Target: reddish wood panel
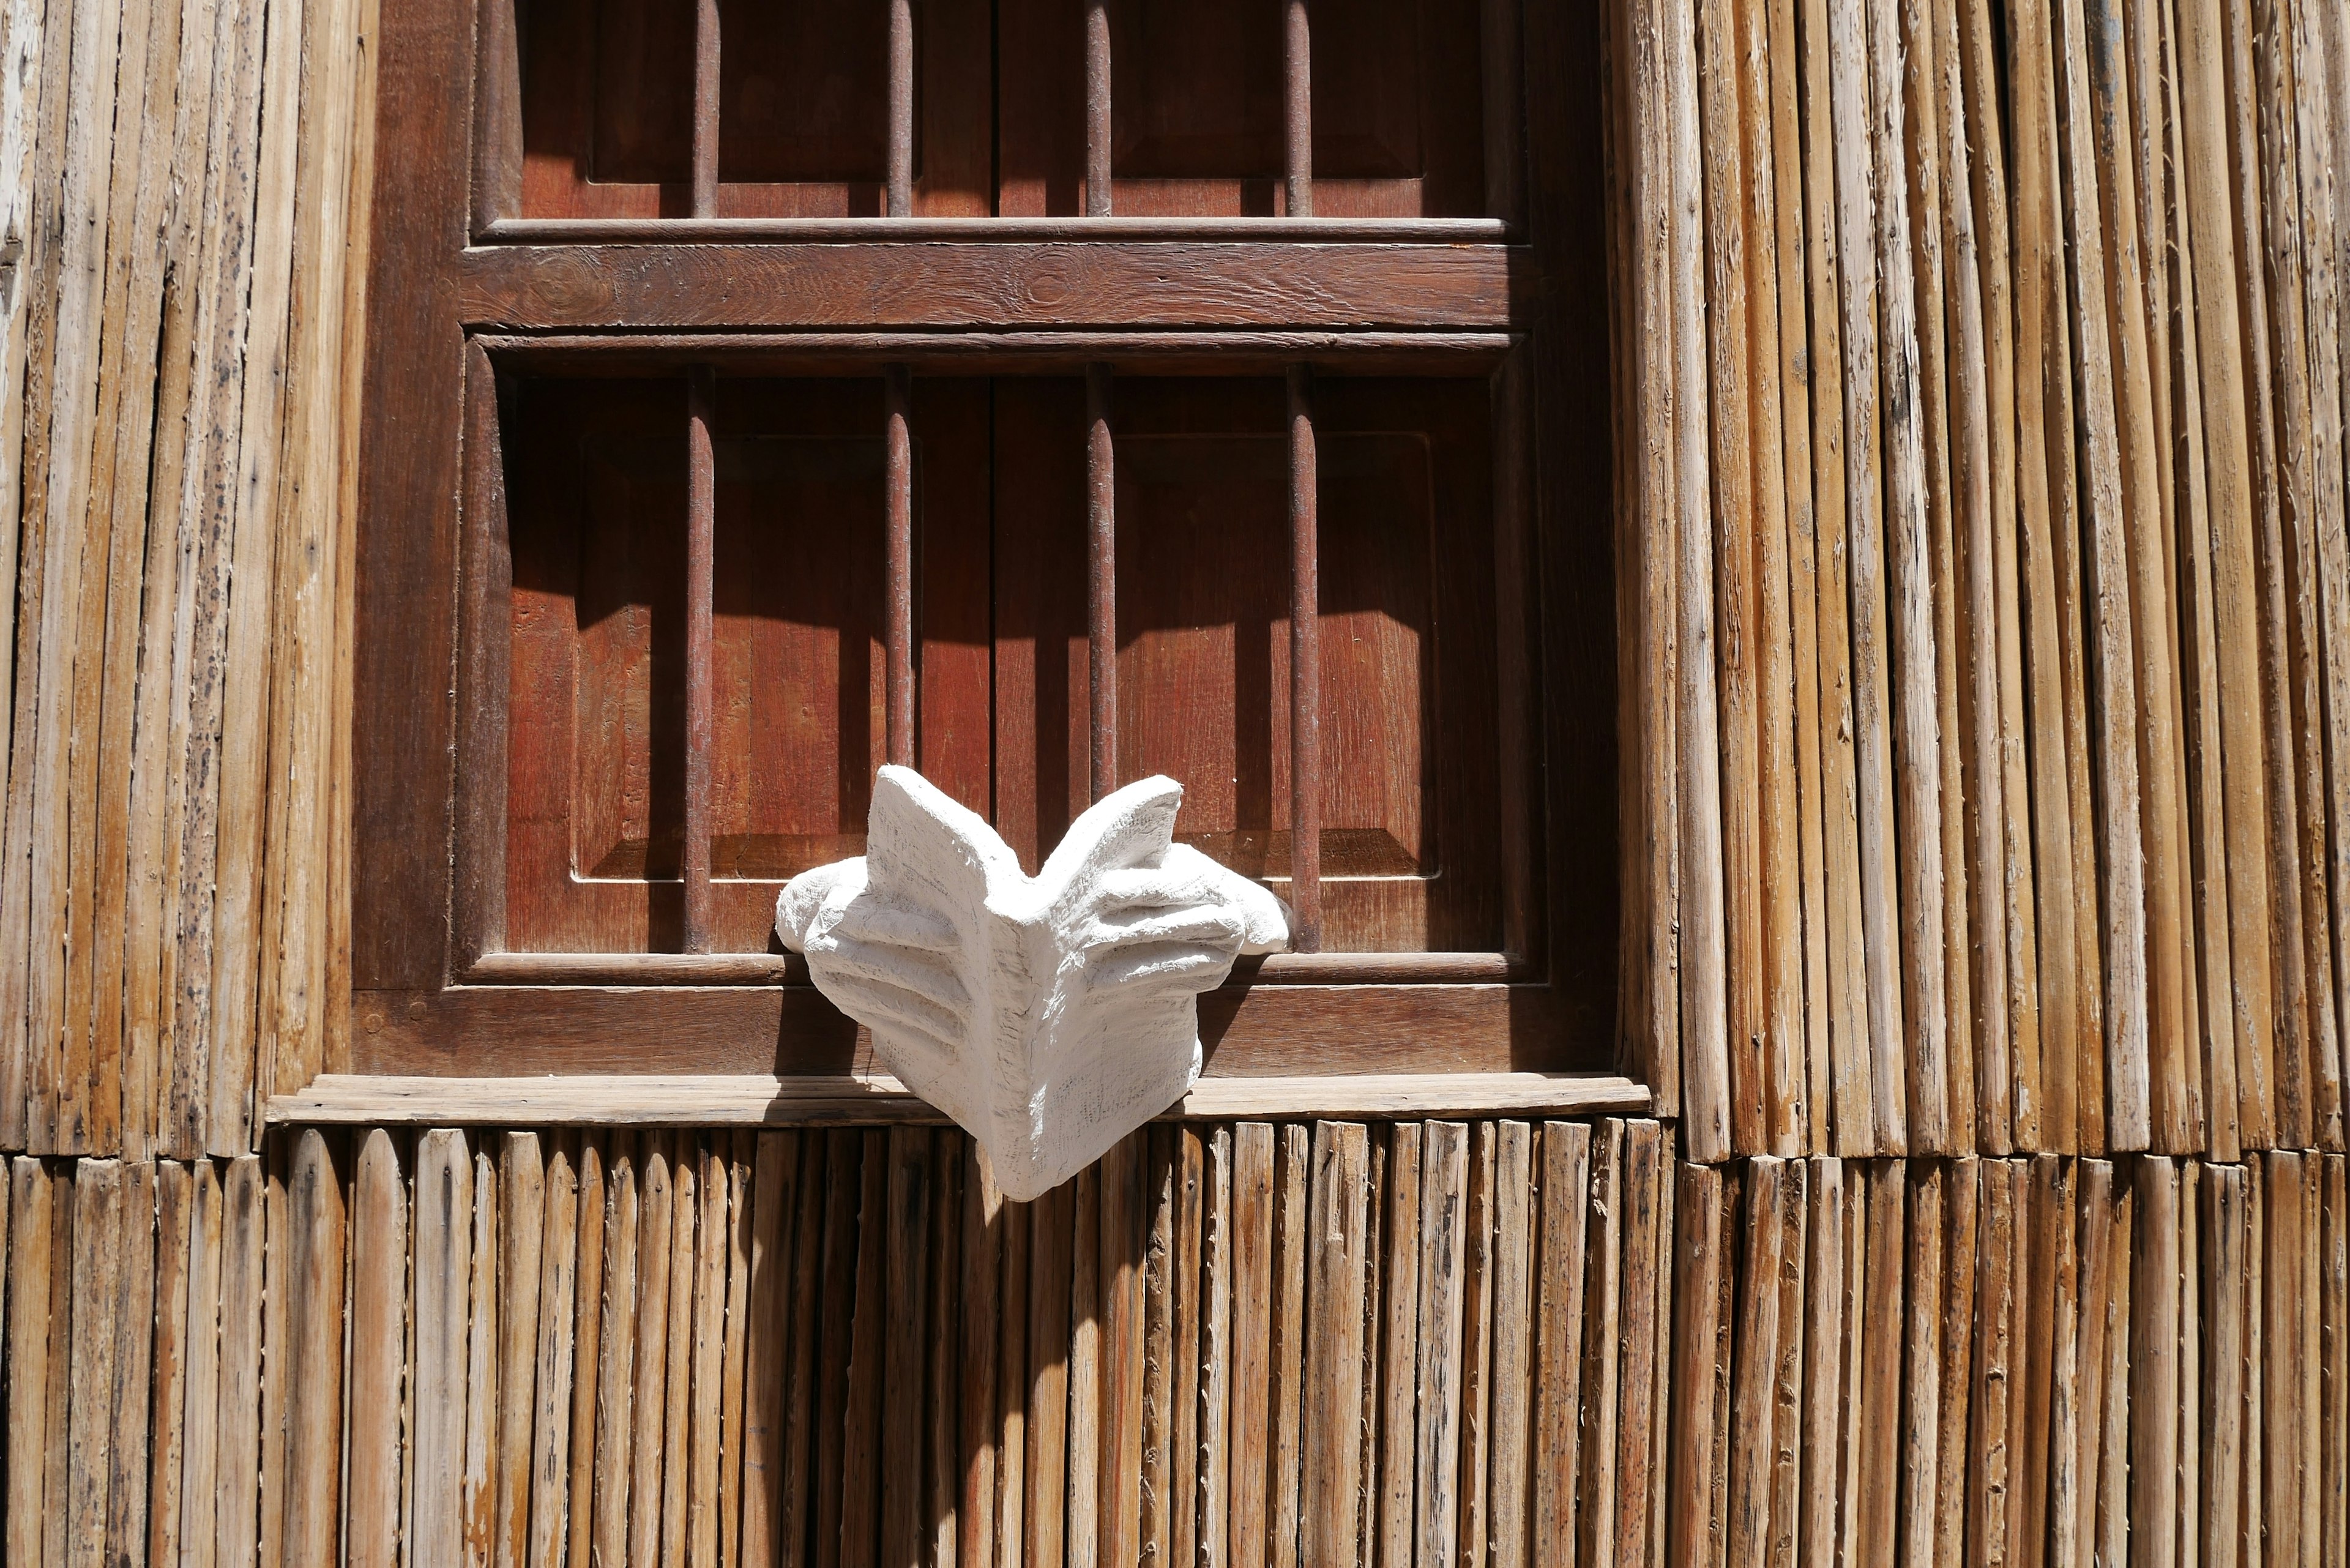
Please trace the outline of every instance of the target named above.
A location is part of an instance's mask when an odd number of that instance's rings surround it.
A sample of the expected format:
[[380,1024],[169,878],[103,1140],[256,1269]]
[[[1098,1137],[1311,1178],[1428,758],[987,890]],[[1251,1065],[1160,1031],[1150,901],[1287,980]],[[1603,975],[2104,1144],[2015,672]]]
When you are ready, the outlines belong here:
[[[1283,7],[1258,0],[1111,0],[1109,15],[1112,211],[1118,215],[1267,216],[1286,213]],[[1485,212],[1479,8],[1434,0],[1366,0],[1343,20],[1311,31],[1313,212],[1318,217],[1463,216]],[[1072,8],[1057,0],[1006,0],[998,16],[1000,213],[1012,216],[1075,215],[1084,211],[1083,28]]]
[[[518,951],[668,951],[678,946],[682,803],[684,467],[681,383],[655,381],[525,382],[518,393],[509,494],[515,562],[508,767],[507,945]],[[712,854],[714,951],[768,950],[775,890],[800,869],[861,852],[872,771],[884,760],[881,394],[879,380],[721,382],[715,427],[716,493]],[[986,809],[986,761],[984,383],[927,382],[914,410],[916,492],[925,548],[925,667],[935,629],[940,679],[926,685],[920,765],[975,809]]]
[[[1331,379],[1317,389],[1322,510],[1322,850],[1329,950],[1492,950],[1501,943],[1492,535],[1485,388],[1479,382]],[[1187,786],[1179,836],[1285,891],[1290,861],[1287,441],[1280,380],[1125,380],[1117,383],[1119,779],[1165,772]],[[998,544],[996,819],[1008,840],[1034,865],[1085,803],[1087,744],[1081,385],[1042,379],[998,383],[995,511]]]
[[[524,101],[520,217],[689,217],[691,213],[695,69],[694,0],[536,0],[522,26]],[[715,215],[724,217],[876,217],[883,212],[888,153],[888,24],[882,6],[746,5],[721,9]],[[930,0],[917,16],[914,213],[931,216],[984,216],[991,211],[990,14],[977,0]]]

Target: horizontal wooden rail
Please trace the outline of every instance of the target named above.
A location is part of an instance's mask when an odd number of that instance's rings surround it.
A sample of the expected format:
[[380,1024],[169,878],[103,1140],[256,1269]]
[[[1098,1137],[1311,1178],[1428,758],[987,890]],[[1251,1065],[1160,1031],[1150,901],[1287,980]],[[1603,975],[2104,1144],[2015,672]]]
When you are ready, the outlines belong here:
[[[805,985],[810,982],[804,959],[782,953],[609,953],[589,954],[495,952],[483,955],[460,973],[459,983],[469,986],[601,987],[617,986],[679,987]],[[1506,954],[1489,952],[1427,952],[1423,953],[1284,953],[1239,960],[1228,983],[1235,985],[1463,984],[1523,981],[1535,977],[1531,968]]]
[[1349,218],[1186,216],[1115,216],[1096,218],[853,217],[668,219],[633,218],[507,218],[490,223],[477,236],[482,244],[685,244],[706,242],[806,244],[866,241],[996,240],[1010,242],[1078,239],[1091,241],[1234,238],[1445,244],[1497,243],[1510,236],[1511,225],[1498,218]]
[[[720,1126],[942,1122],[943,1116],[888,1075],[577,1075],[537,1077],[463,1077],[325,1075],[298,1093],[270,1097],[265,1116],[272,1124],[548,1126]],[[1236,1117],[1410,1117],[1481,1115],[1641,1114],[1650,1107],[1648,1090],[1625,1077],[1600,1074],[1464,1073],[1204,1078],[1158,1119],[1222,1119]]]

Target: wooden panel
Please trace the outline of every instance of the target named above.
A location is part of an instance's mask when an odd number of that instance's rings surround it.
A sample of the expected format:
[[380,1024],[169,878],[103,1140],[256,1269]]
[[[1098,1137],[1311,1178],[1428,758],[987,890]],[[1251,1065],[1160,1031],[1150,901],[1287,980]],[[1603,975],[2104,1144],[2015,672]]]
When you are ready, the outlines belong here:
[[[518,950],[675,951],[683,940],[679,858],[683,816],[684,431],[676,381],[527,382],[519,389],[511,497],[515,561],[510,715],[507,946]],[[717,411],[712,873],[715,949],[770,950],[774,898],[783,880],[811,866],[860,853],[871,772],[883,761],[881,418],[879,382],[723,382]],[[959,479],[983,469],[984,383],[926,382],[914,416],[916,482],[926,573],[925,615],[936,607],[940,678],[924,685],[922,766],[933,781],[984,810],[986,667],[970,655],[984,645],[986,560],[983,487]]]
[[[1161,0],[1119,0],[1108,5],[1111,209],[1120,214],[1271,215],[1285,212],[1282,8],[1244,0],[1180,5]],[[1314,28],[1311,47],[1313,208],[1315,216],[1415,217],[1481,213],[1485,203],[1477,8],[1423,0],[1378,0],[1349,12],[1346,25]],[[1000,211],[1008,215],[1079,213],[1084,164],[1083,33],[1073,14],[1045,0],[1015,0],[1000,10],[998,56],[1002,82]]]
[[1058,241],[1017,243],[858,244],[816,246],[600,244],[557,247],[484,246],[459,254],[451,264],[459,317],[471,325],[535,330],[691,327],[1129,325],[1347,327],[1390,326],[1502,330],[1515,323],[1536,282],[1523,254],[1498,244],[1427,245],[1147,243],[1093,246]]
[[[1367,379],[1323,384],[1316,423],[1323,498],[1323,864],[1330,950],[1492,949],[1501,942],[1492,679],[1491,524],[1483,399],[1472,385]],[[1166,772],[1187,785],[1180,836],[1281,890],[1287,883],[1290,765],[1285,533],[1287,472],[1280,382],[1122,380],[1118,387],[1120,778]],[[995,509],[1000,535],[996,819],[1008,839],[1033,866],[1083,804],[1087,761],[1081,423],[1075,384],[1055,380],[999,384]]]
[[[544,0],[529,8],[525,35],[521,211],[534,217],[681,218],[690,215],[696,12],[691,0]],[[877,7],[742,6],[724,16],[718,95],[716,212],[723,216],[787,217],[875,216],[881,213],[887,155],[886,9]],[[917,26],[916,211],[944,215],[976,215],[987,212],[990,79],[987,8],[970,0],[941,0],[923,6]]]

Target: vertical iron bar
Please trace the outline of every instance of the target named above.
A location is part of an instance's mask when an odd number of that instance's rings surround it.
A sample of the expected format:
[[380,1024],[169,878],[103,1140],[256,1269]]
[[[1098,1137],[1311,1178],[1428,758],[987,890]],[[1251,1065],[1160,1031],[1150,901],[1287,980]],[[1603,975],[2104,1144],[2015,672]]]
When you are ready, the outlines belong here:
[[911,0],[889,0],[888,67],[888,133],[887,216],[910,217],[913,168],[914,41]]
[[1291,597],[1290,618],[1292,951],[1315,952],[1321,950],[1320,844],[1322,795],[1319,741],[1318,477],[1309,368],[1293,363],[1286,373],[1290,447]]
[[1111,372],[1107,364],[1096,362],[1087,366],[1088,662],[1091,715],[1090,756],[1090,798],[1097,802],[1117,787],[1117,644],[1115,591],[1115,468],[1110,417]]
[[1087,0],[1085,56],[1086,161],[1086,216],[1105,217],[1112,214],[1111,168],[1111,77],[1110,34],[1106,0]]
[[1287,216],[1305,217],[1313,214],[1310,20],[1307,0],[1283,0],[1284,14],[1285,162]]
[[697,218],[714,217],[718,174],[720,88],[720,19],[718,0],[696,0],[695,25],[695,65],[691,143],[692,215]]
[[910,401],[910,371],[906,365],[890,365],[886,373],[885,408],[887,553],[886,581],[886,742],[889,763],[902,766],[916,766],[916,704],[913,650],[911,454],[908,419]]
[[712,664],[714,566],[714,453],[712,427],[715,398],[714,369],[699,364],[691,369],[688,381],[689,498],[686,585],[686,739],[684,820],[681,863],[683,889],[683,947],[688,953],[711,950],[712,751],[713,736]]

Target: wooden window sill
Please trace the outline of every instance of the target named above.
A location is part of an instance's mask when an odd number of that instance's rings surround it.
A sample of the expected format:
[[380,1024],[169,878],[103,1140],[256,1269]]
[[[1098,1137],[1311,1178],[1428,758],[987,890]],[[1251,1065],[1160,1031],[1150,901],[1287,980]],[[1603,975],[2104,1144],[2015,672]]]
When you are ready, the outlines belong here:
[[[270,1125],[702,1126],[777,1126],[945,1122],[942,1115],[886,1075],[727,1075],[400,1076],[328,1074],[296,1094],[270,1097],[265,1116]],[[1158,1119],[1337,1118],[1641,1115],[1652,1106],[1649,1089],[1618,1075],[1576,1073],[1501,1072],[1418,1075],[1393,1074],[1205,1077]]]

